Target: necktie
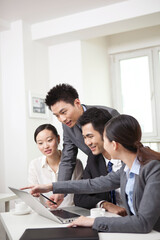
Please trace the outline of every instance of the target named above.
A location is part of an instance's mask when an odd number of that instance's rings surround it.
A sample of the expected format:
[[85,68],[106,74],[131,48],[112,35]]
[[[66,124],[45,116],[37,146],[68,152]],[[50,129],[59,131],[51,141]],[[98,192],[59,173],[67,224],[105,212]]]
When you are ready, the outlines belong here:
[[[115,190],[111,190],[113,191],[110,191],[111,197],[111,202],[114,204],[116,204],[116,197]],[[108,165],[108,172],[111,172],[112,170],[112,165],[113,165],[109,160]]]

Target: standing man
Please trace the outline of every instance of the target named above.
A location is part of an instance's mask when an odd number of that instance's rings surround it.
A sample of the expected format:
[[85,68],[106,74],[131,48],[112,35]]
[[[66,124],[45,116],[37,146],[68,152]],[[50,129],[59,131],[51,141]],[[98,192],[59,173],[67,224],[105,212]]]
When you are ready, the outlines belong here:
[[[81,104],[77,91],[71,85],[65,84],[59,84],[52,88],[48,93],[45,100],[46,104],[53,113],[62,124],[63,130],[63,147],[58,179],[59,181],[71,179],[72,174],[75,167],[76,161],[76,157],[79,149],[81,149],[87,156],[90,152],[90,150],[84,142],[82,134],[81,128],[78,121],[83,112],[94,106],[89,106]],[[118,112],[114,109],[108,107],[98,106],[96,108],[103,108],[107,110],[113,116],[118,115]]]
[[[83,179],[92,179],[98,177],[107,175],[109,171],[108,166],[110,164],[112,164],[112,170],[117,171],[122,165],[121,160],[112,160],[110,156],[103,146],[104,142],[103,141],[103,134],[105,125],[112,117],[110,113],[106,110],[93,107],[84,112],[84,114],[79,118],[79,122],[82,128],[82,133],[84,140],[85,144],[89,147],[91,151],[88,156],[87,164],[83,173]],[[91,208],[100,207],[104,208],[106,211],[124,216],[126,215],[126,210],[120,205],[122,205],[120,196],[119,189],[115,191],[114,190],[115,198],[113,199],[111,192],[106,192],[91,194],[74,194],[74,201],[75,205],[81,207],[91,209]]]

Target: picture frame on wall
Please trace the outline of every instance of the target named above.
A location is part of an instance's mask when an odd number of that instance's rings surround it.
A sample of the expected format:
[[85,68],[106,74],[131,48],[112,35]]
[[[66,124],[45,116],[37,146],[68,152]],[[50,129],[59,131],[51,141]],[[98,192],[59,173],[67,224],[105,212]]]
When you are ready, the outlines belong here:
[[34,93],[30,91],[29,92],[29,117],[32,118],[38,118],[47,119],[48,117],[48,111],[47,107],[45,103],[45,96],[44,98],[43,94]]

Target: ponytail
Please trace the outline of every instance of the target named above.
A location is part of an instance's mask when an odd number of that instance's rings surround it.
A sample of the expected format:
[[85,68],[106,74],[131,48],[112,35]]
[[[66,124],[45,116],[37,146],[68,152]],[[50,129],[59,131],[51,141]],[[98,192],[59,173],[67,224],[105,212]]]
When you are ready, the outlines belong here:
[[159,160],[160,162],[160,153],[155,151],[151,149],[147,146],[143,146],[143,145],[137,148],[137,157],[140,162],[141,165],[145,165],[147,163],[152,160]]

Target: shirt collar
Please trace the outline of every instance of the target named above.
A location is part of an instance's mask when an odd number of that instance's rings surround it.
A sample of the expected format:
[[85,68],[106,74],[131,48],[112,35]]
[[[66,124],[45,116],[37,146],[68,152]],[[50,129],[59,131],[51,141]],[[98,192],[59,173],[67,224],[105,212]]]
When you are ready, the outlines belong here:
[[112,159],[110,159],[110,160],[104,157],[104,154],[103,157],[105,160],[107,166],[109,161],[112,162]]
[[131,173],[138,175],[139,175],[140,168],[140,164],[137,158],[138,157],[136,157],[132,165],[131,169],[128,169],[130,168],[126,165],[124,169],[124,171],[125,171],[127,176]]
[[113,165],[121,163],[121,161],[117,159],[110,159],[110,160],[104,157],[104,154],[103,157],[106,163],[107,166],[109,161],[113,164]]
[[[41,164],[41,168],[48,168],[52,173],[52,170],[48,164],[45,156],[43,156],[42,159]],[[57,174],[59,170],[59,169],[59,166],[56,172]]]
[[84,105],[82,105],[84,112],[87,110],[86,106]]
[[46,156],[44,156],[42,157],[41,166],[42,168],[46,166],[47,166]]

